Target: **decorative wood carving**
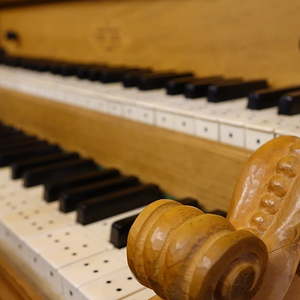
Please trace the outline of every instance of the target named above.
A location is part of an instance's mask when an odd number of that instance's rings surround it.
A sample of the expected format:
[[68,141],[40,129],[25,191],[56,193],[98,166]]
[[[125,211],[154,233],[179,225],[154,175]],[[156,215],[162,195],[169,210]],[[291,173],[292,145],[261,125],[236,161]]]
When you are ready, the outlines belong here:
[[204,214],[201,210],[180,204],[171,200],[159,200],[146,207],[139,216],[130,231],[127,250],[129,266],[139,281],[156,292],[158,296],[166,300],[204,300],[208,299],[229,300],[244,300],[248,299],[263,300],[280,300],[284,299],[294,278],[300,257],[300,204],[299,200],[300,188],[300,139],[295,137],[279,137],[264,145],[250,157],[238,181],[231,204],[228,219],[216,215]]

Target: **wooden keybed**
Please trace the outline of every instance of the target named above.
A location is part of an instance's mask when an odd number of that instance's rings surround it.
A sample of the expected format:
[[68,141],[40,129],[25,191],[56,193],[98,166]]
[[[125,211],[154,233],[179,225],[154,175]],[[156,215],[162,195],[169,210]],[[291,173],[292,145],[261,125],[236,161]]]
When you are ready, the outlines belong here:
[[[27,6],[9,7],[0,11],[0,42],[7,52],[14,55],[58,59],[76,62],[104,62],[131,66],[152,67],[159,69],[192,70],[201,75],[208,75],[217,73],[250,78],[265,77],[271,79],[273,84],[278,85],[298,83],[299,57],[298,41],[300,21],[297,14],[298,2],[294,0],[287,3],[277,0],[271,5],[257,0],[246,3],[226,0],[215,2],[190,0],[186,1],[167,0],[149,1],[136,0],[132,1],[75,1]],[[1,98],[10,100],[0,102],[1,120],[71,149],[100,161],[108,166],[113,165],[138,175],[143,179],[157,182],[171,194],[178,196],[189,195],[199,198],[209,208],[227,209],[235,183],[243,164],[249,156],[249,151],[122,119],[46,100],[4,89],[0,89]],[[15,299],[39,299],[34,290],[8,265],[3,264],[2,273],[17,290]],[[5,38],[8,30],[18,33],[18,40]],[[110,138],[101,133],[101,129],[110,129]],[[90,132],[91,126],[100,130]]]

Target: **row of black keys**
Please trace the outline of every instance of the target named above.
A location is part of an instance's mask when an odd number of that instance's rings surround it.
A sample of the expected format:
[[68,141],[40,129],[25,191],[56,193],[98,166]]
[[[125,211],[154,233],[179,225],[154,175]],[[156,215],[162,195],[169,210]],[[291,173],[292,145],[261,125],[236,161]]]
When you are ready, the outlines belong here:
[[[98,221],[148,204],[158,199],[166,197],[159,187],[153,184],[142,184],[137,177],[124,175],[118,170],[114,168],[103,169],[92,160],[82,158],[76,153],[65,152],[59,147],[25,134],[22,131],[0,124],[0,166],[10,166],[13,179],[23,178],[24,187],[31,187],[44,184],[44,200],[48,202],[59,201],[59,210],[65,213],[77,210],[77,221],[83,225]],[[111,242],[119,248],[126,246],[128,232],[136,216],[132,216],[113,223],[111,234]],[[195,206],[204,210],[196,199],[186,198],[180,200],[182,203]],[[224,211],[212,211],[217,214],[225,215]]]
[[187,99],[195,99],[205,97],[211,102],[219,102],[248,97],[248,103],[247,108],[255,110],[263,109],[278,106],[278,114],[292,115],[300,113],[300,85],[278,88],[271,88],[266,80],[263,79],[246,81],[241,78],[225,78],[219,75],[199,78],[194,76],[192,72],[185,72],[181,73],[171,72],[155,72],[150,69],[135,68],[120,66],[111,66],[96,64],[78,64],[54,61],[42,59],[24,58],[4,55],[0,57],[0,63],[7,65],[29,69],[41,72],[48,72],[65,76],[76,76],[81,79],[85,79],[105,83],[122,82],[125,87],[136,87],[142,90],[149,90],[166,88],[167,94],[172,95],[184,94]]

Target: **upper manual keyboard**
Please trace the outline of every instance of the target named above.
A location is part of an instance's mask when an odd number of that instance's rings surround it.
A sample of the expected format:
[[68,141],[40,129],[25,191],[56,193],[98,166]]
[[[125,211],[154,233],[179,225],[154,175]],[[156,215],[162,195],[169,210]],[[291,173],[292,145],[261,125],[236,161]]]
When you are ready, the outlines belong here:
[[198,77],[190,72],[179,72],[169,71],[157,72],[147,68],[143,69],[134,67],[116,66],[108,66],[104,64],[76,64],[38,59],[27,59],[15,57],[3,56],[1,60],[2,64],[0,71],[0,85],[47,98],[56,101],[63,102],[149,124],[249,149],[256,149],[264,143],[278,135],[285,134],[298,135],[300,124],[298,115],[300,111],[297,106],[297,96],[300,91],[300,86],[276,87],[270,86],[266,80],[258,78],[246,80],[239,77],[227,78],[219,74],[202,77]]

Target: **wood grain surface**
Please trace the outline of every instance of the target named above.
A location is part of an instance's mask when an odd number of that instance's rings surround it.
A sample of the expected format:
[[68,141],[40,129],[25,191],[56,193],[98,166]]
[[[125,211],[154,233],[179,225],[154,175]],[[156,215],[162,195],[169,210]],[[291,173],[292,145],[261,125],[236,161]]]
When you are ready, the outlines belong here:
[[40,284],[40,280],[31,273],[21,262],[17,257],[13,255],[9,249],[6,249],[4,245],[1,245],[0,250],[0,300],[44,300],[49,299],[48,295],[54,296],[45,285]]
[[[139,0],[123,1],[111,0],[93,1],[85,1],[53,3],[2,10],[0,14],[1,39],[6,49],[12,54],[63,59],[70,61],[96,61],[114,64],[123,64],[133,66],[151,66],[157,69],[194,70],[198,75],[220,74],[250,78],[265,77],[276,85],[299,83],[300,54],[299,49],[299,34],[300,20],[299,16],[300,2],[296,0],[285,1],[277,0],[260,1],[217,0],[213,1],[201,0],[157,0],[149,1]],[[19,33],[20,38],[18,42],[5,40],[6,30],[14,30]]]

